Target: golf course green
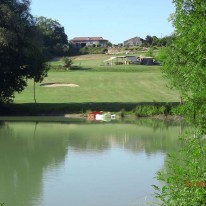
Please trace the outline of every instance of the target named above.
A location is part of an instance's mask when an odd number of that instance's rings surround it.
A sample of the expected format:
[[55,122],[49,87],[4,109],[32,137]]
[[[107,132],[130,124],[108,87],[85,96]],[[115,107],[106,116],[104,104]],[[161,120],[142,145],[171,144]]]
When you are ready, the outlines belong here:
[[[131,65],[114,65],[112,66],[104,65],[104,60],[110,57],[106,55],[84,55],[73,57],[73,66],[71,70],[66,70],[58,69],[63,63],[61,60],[49,62],[51,69],[48,73],[48,77],[46,77],[42,83],[37,83],[35,88],[36,90],[36,97],[37,103],[76,103],[91,102],[95,103],[106,102],[132,102],[130,103],[139,102],[177,102],[180,98],[179,94],[175,91],[167,87],[166,82],[162,76],[161,71],[161,66]],[[33,81],[30,80],[26,89],[21,93],[15,95],[14,103],[34,103],[34,88]],[[51,84],[52,82],[54,86],[45,87],[45,84]],[[54,83],[65,84],[55,86]]]

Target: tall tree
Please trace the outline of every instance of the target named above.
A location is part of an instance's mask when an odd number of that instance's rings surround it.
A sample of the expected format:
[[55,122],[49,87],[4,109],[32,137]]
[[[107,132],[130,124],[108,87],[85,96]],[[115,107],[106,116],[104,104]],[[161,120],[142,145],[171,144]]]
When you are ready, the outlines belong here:
[[151,46],[153,42],[153,40],[152,36],[148,35],[147,35],[145,39],[145,43],[147,46]]
[[186,101],[187,110],[190,114],[193,113],[193,117],[197,120],[206,121],[202,114],[206,114],[206,43],[205,45],[206,37],[206,2],[199,0],[173,0],[176,7],[176,11],[173,17],[173,24],[175,28],[176,36],[174,40],[172,45],[167,50],[167,56],[164,61],[163,71],[166,77],[170,80],[171,84],[181,92],[184,97]]
[[1,71],[0,80],[0,102],[10,102],[14,96],[14,92],[20,92],[26,87],[28,78],[33,78],[37,81],[41,81],[46,74],[45,63],[44,57],[42,52],[41,47],[38,43],[36,34],[38,33],[35,20],[29,11],[30,1],[28,0],[1,0],[0,3],[0,73]]
[[180,205],[184,206],[193,205],[206,205],[206,180],[206,168],[205,164],[206,160],[206,141],[205,137],[206,131],[206,46],[205,42],[206,38],[206,1],[198,0],[173,0],[176,10],[172,20],[175,28],[176,36],[171,46],[166,48],[163,63],[163,71],[165,75],[170,81],[172,86],[179,90],[183,96],[185,101],[181,111],[184,116],[189,118],[195,124],[194,134],[192,135],[187,134],[187,138],[183,139],[182,149],[179,155],[171,155],[167,161],[167,167],[166,172],[160,172],[158,178],[166,183],[161,189],[155,187],[159,192],[156,196],[162,201],[163,205]]
[[165,36],[159,39],[159,41],[158,45],[161,46],[170,46],[175,38],[175,34],[171,34],[173,35]]
[[61,56],[65,55],[68,51],[68,43],[67,36],[65,33],[64,28],[58,21],[50,19],[51,18],[42,17],[42,16],[37,18],[37,25],[39,29],[42,34],[43,38],[44,51],[47,55],[49,57],[57,56]]
[[157,46],[159,43],[159,38],[155,36],[152,36],[152,44],[153,46]]

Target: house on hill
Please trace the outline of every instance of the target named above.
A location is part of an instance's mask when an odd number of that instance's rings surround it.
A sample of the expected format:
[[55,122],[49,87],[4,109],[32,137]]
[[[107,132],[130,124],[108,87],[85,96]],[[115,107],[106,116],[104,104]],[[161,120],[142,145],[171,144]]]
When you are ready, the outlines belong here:
[[124,42],[124,46],[141,46],[144,40],[139,37],[136,37],[129,39],[125,41]]
[[108,40],[104,39],[101,37],[74,37],[74,38],[70,40],[70,43],[76,48],[83,48],[81,47],[96,45],[96,46],[99,45],[102,47],[106,47],[108,42]]

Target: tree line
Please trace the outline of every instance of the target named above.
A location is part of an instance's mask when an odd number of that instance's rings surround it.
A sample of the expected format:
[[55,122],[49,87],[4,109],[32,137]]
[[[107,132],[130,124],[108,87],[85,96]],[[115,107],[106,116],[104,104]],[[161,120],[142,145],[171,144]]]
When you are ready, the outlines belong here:
[[68,43],[67,36],[64,31],[64,29],[58,21],[42,17],[35,18],[30,12],[30,0],[1,0],[0,3],[0,73],[1,71],[0,80],[0,103],[7,103],[12,101],[15,92],[21,92],[27,85],[27,80],[32,79],[36,82],[41,82],[47,74],[48,68],[45,61],[55,56],[62,56],[68,54]]
[[175,38],[175,32],[174,34],[166,36],[159,38],[155,36],[147,35],[145,39],[144,41],[143,39],[143,46],[151,47],[152,46],[156,46],[160,47],[165,46],[163,47],[171,45],[173,41]]

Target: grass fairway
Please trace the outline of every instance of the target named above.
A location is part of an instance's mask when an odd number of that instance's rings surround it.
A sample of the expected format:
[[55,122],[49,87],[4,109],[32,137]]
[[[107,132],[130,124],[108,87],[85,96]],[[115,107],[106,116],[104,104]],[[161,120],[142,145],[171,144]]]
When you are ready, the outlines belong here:
[[[175,91],[173,91],[166,87],[166,83],[161,74],[160,67],[156,66],[128,65],[102,66],[102,60],[107,58],[109,58],[103,55],[99,56],[92,55],[88,55],[85,60],[82,56],[76,58],[74,65],[79,66],[79,70],[71,71],[57,71],[51,70],[48,74],[43,83],[59,82],[76,84],[80,87],[43,87],[38,84],[36,86],[36,98],[38,103],[78,103],[93,102],[97,103],[104,102],[121,102],[123,103],[128,102],[132,103],[137,102],[174,102],[179,101],[179,94]],[[33,103],[33,82],[29,81],[28,86],[23,92],[15,95],[14,103]],[[58,65],[58,62],[53,62],[54,66]],[[87,71],[83,69],[87,67]]]

